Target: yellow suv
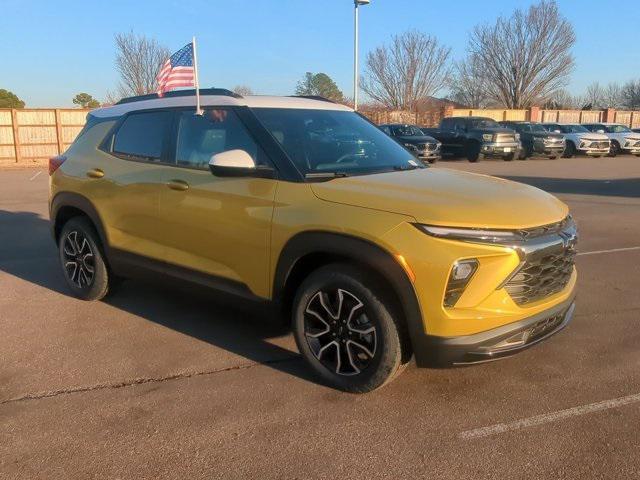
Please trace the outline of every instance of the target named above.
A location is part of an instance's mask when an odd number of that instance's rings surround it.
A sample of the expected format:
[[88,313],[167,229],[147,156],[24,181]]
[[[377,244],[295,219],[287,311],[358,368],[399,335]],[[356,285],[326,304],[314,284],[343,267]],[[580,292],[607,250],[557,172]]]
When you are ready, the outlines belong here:
[[418,366],[464,364],[492,360],[529,347],[562,329],[571,319],[574,307],[576,229],[565,204],[536,188],[491,177],[423,166],[411,153],[353,110],[320,98],[300,97],[239,96],[223,89],[202,90],[203,114],[196,114],[193,90],[125,99],[114,106],[92,111],[82,132],[64,156],[51,159],[50,219],[66,280],[73,294],[88,301],[105,297],[114,279],[147,272],[204,285],[251,299],[276,303],[291,323],[300,352],[313,370],[332,386],[351,392],[367,392],[388,383],[413,356]]

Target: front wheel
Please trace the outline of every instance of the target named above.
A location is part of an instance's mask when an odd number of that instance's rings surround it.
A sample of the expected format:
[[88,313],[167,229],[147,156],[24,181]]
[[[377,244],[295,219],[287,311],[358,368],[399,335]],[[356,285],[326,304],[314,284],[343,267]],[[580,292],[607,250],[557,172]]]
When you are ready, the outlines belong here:
[[513,154],[504,155],[503,158],[504,161],[511,161],[515,158],[515,154],[511,153]]
[[80,299],[91,301],[103,298],[109,292],[109,273],[105,262],[100,240],[93,226],[85,217],[74,217],[63,226],[58,243],[60,260],[65,279],[73,294]]
[[622,151],[620,145],[617,141],[612,141],[610,147],[610,151],[608,156],[612,157],[616,157],[618,155],[622,153]]
[[366,393],[381,387],[392,380],[401,369],[403,362],[401,333],[393,317],[391,304],[384,299],[384,289],[379,287],[364,271],[345,264],[331,264],[317,270],[308,276],[299,288],[293,306],[293,330],[299,351],[313,370],[331,386],[351,393]]
[[574,144],[574,143],[569,141],[566,145],[562,157],[565,158],[572,158],[576,153],[576,148]]

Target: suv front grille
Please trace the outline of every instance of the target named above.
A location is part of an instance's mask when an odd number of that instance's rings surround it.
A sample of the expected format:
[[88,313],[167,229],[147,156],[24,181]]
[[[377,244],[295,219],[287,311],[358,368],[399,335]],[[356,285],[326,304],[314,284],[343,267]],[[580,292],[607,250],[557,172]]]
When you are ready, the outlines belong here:
[[591,148],[595,148],[600,149],[609,148],[610,145],[608,141],[602,141],[598,142],[590,142],[592,143],[588,146]]
[[517,305],[522,305],[539,300],[559,292],[568,284],[574,267],[575,248],[568,246],[561,251],[545,255],[537,259],[526,259],[516,273],[507,282],[504,287]]
[[564,289],[570,280],[573,271],[577,240],[577,231],[572,218],[569,216],[559,222],[538,227],[519,230],[518,233],[523,240],[518,248],[520,253],[521,261],[520,265],[503,286],[517,305],[524,305],[545,298],[559,292]]
[[497,134],[496,138],[496,142],[499,143],[512,143],[516,141],[514,135],[510,134]]

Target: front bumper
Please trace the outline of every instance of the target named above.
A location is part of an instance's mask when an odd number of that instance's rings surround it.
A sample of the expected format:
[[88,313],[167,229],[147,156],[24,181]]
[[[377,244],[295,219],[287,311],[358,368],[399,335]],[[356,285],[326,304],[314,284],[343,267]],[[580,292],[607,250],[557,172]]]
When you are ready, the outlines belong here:
[[424,161],[425,159],[426,161],[433,160],[437,160],[441,159],[441,152],[439,148],[435,150],[429,150],[419,151],[418,150],[417,155],[419,159]]
[[500,157],[513,154],[518,154],[520,149],[520,143],[516,142],[511,142],[507,143],[484,143],[481,145],[481,149],[480,153],[485,156],[491,157],[492,156]]
[[558,156],[564,153],[565,148],[565,144],[546,144],[543,142],[539,142],[535,141],[537,142],[533,142],[533,147],[534,153],[549,156]]
[[575,294],[572,294],[567,300],[549,309],[522,320],[483,332],[477,334],[455,337],[441,337],[425,335],[417,348],[426,353],[422,355],[419,364],[439,367],[487,362],[510,356],[545,340],[557,333],[569,324],[572,319],[575,308]]

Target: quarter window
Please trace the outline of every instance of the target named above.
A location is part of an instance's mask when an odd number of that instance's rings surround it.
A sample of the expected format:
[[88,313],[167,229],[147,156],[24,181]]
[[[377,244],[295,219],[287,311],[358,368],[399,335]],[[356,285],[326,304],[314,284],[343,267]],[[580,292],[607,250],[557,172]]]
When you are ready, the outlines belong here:
[[208,169],[208,165],[212,156],[225,151],[237,149],[246,151],[253,158],[257,165],[265,165],[264,156],[254,140],[233,110],[217,108],[205,109],[203,115],[195,115],[193,111],[187,111],[179,113],[179,119],[176,150],[176,162],[178,166],[182,166],[201,169]]
[[125,119],[115,135],[113,146],[113,153],[149,160],[158,161],[162,158],[162,151],[164,142],[171,120],[171,113],[167,111],[155,111],[132,114]]

